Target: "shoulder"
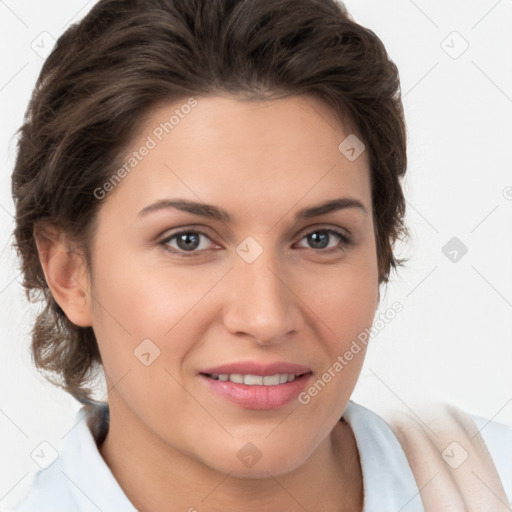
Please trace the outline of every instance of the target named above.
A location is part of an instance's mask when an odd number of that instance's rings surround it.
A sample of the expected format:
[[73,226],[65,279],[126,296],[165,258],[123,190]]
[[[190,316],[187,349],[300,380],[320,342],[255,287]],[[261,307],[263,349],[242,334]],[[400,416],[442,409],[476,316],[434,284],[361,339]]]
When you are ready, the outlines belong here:
[[364,512],[380,512],[390,510],[399,510],[403,512],[423,512],[423,508],[414,476],[402,447],[392,430],[382,417],[376,413],[357,403],[350,401],[345,410],[343,416],[352,428],[357,444],[363,477],[364,499]]
[[473,415],[449,404],[437,402],[421,402],[401,408],[390,408],[380,412],[399,442],[413,472],[427,510],[430,508],[451,506],[455,509],[463,507],[465,503],[487,510],[507,506],[512,502],[512,427]]
[[97,512],[97,510],[127,512],[135,512],[135,508],[130,503],[99,452],[97,443],[106,433],[108,426],[108,408],[104,405],[95,405],[94,407],[84,406],[77,414],[74,422],[64,440],[55,461],[46,468],[33,473],[2,503],[1,512]]
[[58,459],[50,467],[35,472],[31,472],[9,497],[0,509],[3,512],[54,512],[58,495],[59,506],[68,507],[69,512],[78,512],[78,510],[74,505],[74,501],[69,486],[63,479],[65,472],[63,472],[61,463]]
[[500,477],[508,499],[509,505],[512,505],[512,426],[486,419],[482,417],[472,414],[471,417],[484,441],[494,463]]

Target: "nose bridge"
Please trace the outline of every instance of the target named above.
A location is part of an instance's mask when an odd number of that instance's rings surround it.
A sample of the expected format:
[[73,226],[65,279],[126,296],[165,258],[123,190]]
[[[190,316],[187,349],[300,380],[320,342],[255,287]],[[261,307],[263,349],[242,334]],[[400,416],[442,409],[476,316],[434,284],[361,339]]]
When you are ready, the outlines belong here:
[[[245,258],[243,254],[235,260],[235,265],[231,275],[231,297],[225,317],[226,328],[233,333],[243,333],[253,338],[259,343],[264,344],[279,342],[282,337],[295,328],[292,317],[294,312],[293,295],[287,287],[285,276],[280,274],[282,268],[274,251],[267,247],[253,260]],[[238,251],[244,248],[241,243]],[[254,251],[254,247],[250,247],[250,251]]]

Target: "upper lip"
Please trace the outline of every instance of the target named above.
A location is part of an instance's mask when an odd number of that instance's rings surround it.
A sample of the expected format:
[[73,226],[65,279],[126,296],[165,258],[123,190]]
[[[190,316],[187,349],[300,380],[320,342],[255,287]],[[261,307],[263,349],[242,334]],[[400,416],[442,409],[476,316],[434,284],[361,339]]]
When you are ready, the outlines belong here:
[[248,361],[244,362],[237,362],[224,364],[214,367],[207,368],[199,372],[203,374],[243,374],[245,375],[249,374],[263,376],[270,376],[278,374],[293,374],[297,376],[302,375],[307,373],[311,373],[311,369],[307,367],[293,363],[283,362],[265,363],[253,361]]

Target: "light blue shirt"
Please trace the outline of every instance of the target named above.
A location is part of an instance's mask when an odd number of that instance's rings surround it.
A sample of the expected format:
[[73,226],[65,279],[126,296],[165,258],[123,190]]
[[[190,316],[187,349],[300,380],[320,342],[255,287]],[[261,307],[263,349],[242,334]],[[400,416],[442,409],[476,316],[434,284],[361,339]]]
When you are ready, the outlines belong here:
[[[108,427],[108,408],[106,404],[93,406],[87,415],[85,406],[78,412],[72,429],[63,442],[59,455],[50,466],[32,474],[31,479],[12,496],[8,496],[0,506],[1,512],[136,512],[135,507],[131,504],[98,450],[96,440],[104,438]],[[424,510],[414,477],[401,446],[389,427],[380,416],[360,405],[350,401],[345,409],[344,417],[353,430],[359,452],[363,476],[364,498],[364,512],[423,512]],[[472,416],[479,429],[485,426],[482,433],[504,486],[508,500],[512,504],[512,427]]]

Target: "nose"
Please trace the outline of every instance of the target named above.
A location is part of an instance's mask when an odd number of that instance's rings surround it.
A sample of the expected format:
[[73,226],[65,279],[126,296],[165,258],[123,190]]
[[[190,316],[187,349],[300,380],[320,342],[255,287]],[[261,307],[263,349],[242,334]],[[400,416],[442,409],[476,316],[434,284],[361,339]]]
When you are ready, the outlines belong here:
[[245,337],[261,345],[269,345],[283,342],[295,331],[299,330],[301,319],[298,297],[287,282],[286,275],[269,250],[265,250],[255,261],[249,263],[238,257],[229,277],[229,290],[224,310],[224,323],[227,330],[232,334]]

